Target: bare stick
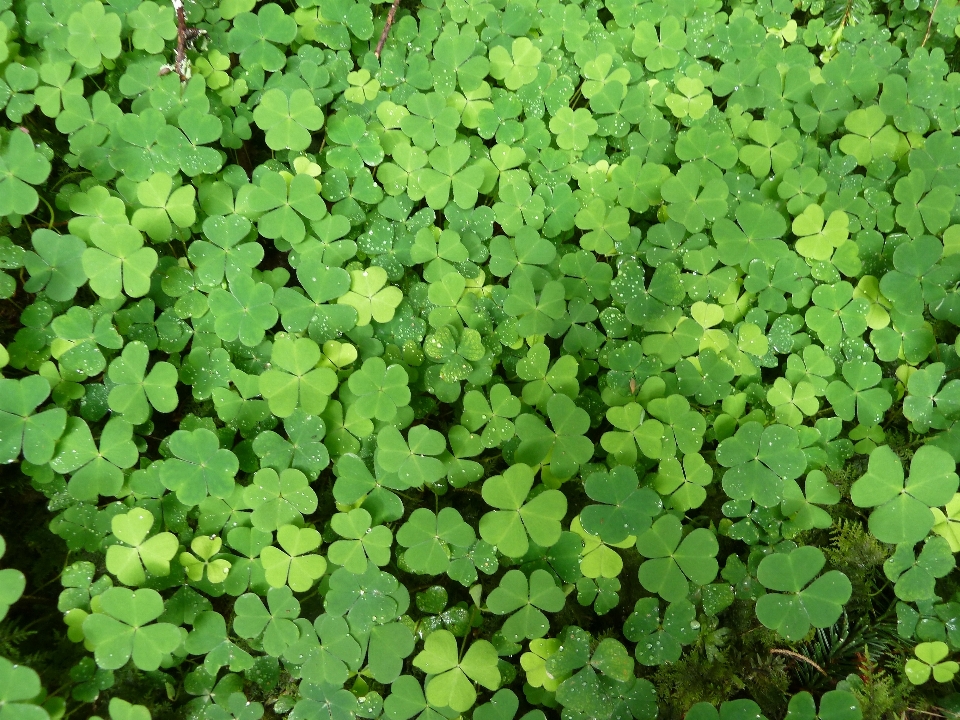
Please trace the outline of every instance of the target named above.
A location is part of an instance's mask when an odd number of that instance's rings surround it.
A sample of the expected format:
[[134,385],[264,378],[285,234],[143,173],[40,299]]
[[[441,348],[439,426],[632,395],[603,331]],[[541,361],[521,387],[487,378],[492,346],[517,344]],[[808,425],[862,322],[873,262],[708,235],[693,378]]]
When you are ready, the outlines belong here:
[[187,46],[192,46],[194,40],[207,32],[196,28],[187,28],[186,23],[185,11],[183,0],[171,0],[177,16],[177,46],[174,64],[162,67],[160,71],[161,76],[176,71],[182,83],[186,83],[190,76],[186,53]]
[[390,10],[388,14],[385,26],[383,30],[375,51],[375,57],[379,60],[382,49],[385,43],[394,20],[399,4],[399,0],[393,0]]
[[787,656],[806,662],[826,677],[830,677],[820,666],[810,659],[803,655],[790,650],[774,648],[770,650],[770,654],[778,654]]
[[935,0],[933,8],[930,13],[929,19],[927,25],[924,37],[920,47],[924,47],[930,36],[935,13],[938,7],[940,0]]

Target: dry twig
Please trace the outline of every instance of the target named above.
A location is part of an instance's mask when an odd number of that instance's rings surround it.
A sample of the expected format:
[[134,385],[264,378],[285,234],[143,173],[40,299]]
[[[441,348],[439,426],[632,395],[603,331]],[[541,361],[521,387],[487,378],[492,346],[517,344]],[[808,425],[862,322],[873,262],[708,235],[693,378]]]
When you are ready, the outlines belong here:
[[379,59],[384,45],[388,36],[391,27],[394,21],[399,4],[399,0],[393,0],[385,25],[377,45],[375,52],[375,57]]
[[770,650],[770,654],[778,654],[788,656],[805,662],[813,667],[823,675],[829,677],[822,667],[821,667],[816,663],[802,654],[790,650],[775,648]]

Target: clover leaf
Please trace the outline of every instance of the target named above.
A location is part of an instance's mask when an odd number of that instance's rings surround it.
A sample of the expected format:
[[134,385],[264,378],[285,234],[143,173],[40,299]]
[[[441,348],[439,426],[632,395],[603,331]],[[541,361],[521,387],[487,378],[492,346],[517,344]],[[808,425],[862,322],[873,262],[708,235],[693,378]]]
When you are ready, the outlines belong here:
[[547,402],[547,413],[553,429],[548,428],[538,415],[530,414],[521,414],[516,421],[517,434],[521,441],[517,451],[518,460],[532,466],[539,464],[549,468],[551,475],[562,481],[573,476],[581,466],[587,463],[593,455],[594,445],[585,435],[589,425],[589,417],[586,411],[578,407],[567,395],[556,394]]
[[306,476],[299,470],[293,468],[285,469],[279,473],[273,469],[268,467],[260,470],[254,475],[252,483],[244,489],[244,499],[253,512],[250,519],[255,528],[271,532],[286,524],[302,524],[304,515],[310,515],[317,509],[318,501],[316,493],[310,486]]
[[524,639],[535,639],[545,636],[549,629],[549,622],[543,612],[558,613],[564,606],[565,597],[548,571],[537,569],[528,578],[520,570],[512,570],[505,574],[498,587],[491,592],[487,599],[487,608],[498,615],[510,614],[500,631],[509,639],[515,642]]
[[799,439],[796,431],[786,426],[774,425],[763,428],[759,423],[749,422],[739,428],[735,435],[722,441],[717,449],[717,462],[728,469],[724,474],[722,481],[724,491],[731,497],[737,499],[751,499],[765,507],[772,507],[782,500],[783,481],[797,478],[806,470],[807,459],[799,447]]
[[256,346],[263,340],[266,330],[272,327],[278,319],[278,313],[272,303],[273,290],[267,283],[257,282],[246,276],[240,276],[230,283],[229,291],[217,287],[208,295],[208,303],[215,319],[214,329],[219,337],[226,341],[238,340],[246,346]]
[[453,508],[442,508],[437,514],[426,508],[417,508],[397,532],[397,543],[406,548],[403,557],[405,564],[413,571],[420,574],[437,575],[447,571],[449,567],[453,548],[471,548],[477,538],[472,527],[465,523],[460,513]]
[[650,488],[638,488],[639,481],[636,472],[631,468],[619,465],[608,472],[591,473],[586,479],[584,487],[587,494],[591,499],[605,504],[585,506],[580,515],[580,521],[586,531],[600,537],[605,543],[614,544],[624,541],[628,536],[637,536],[648,529],[653,518],[661,512],[662,506],[660,499]]
[[637,548],[641,555],[649,559],[641,565],[639,572],[640,583],[650,592],[656,592],[670,603],[685,598],[690,590],[688,580],[700,585],[706,585],[714,579],[719,567],[715,558],[718,551],[718,545],[714,533],[704,528],[695,529],[684,538],[680,522],[674,515],[665,515],[655,522],[651,528],[637,538]]
[[106,299],[113,299],[125,294],[131,297],[143,297],[150,289],[151,276],[158,263],[158,254],[153,248],[144,247],[141,233],[134,226],[100,223],[90,227],[90,238],[96,247],[87,248],[82,257],[83,269],[90,281],[90,286],[97,294]]
[[256,594],[247,593],[237,598],[235,605],[236,615],[233,622],[234,630],[239,637],[250,639],[262,637],[264,650],[270,655],[278,657],[299,638],[300,632],[293,620],[300,615],[300,605],[289,587],[271,587],[266,593],[267,607]]
[[[7,216],[12,214],[25,215],[34,211],[39,203],[38,193],[30,186],[42,184],[50,173],[50,162],[36,150],[30,138],[22,132],[10,132],[5,148],[0,153],[0,216]],[[88,3],[99,7],[103,7],[98,3]]]
[[483,483],[482,492],[484,502],[497,509],[487,513],[480,519],[479,532],[481,537],[509,557],[522,557],[529,549],[529,539],[543,547],[550,547],[559,539],[561,530],[560,523],[567,510],[567,498],[558,490],[545,489],[531,499],[527,499],[534,482],[534,471],[530,466],[519,463],[511,466],[503,474],[489,478]]
[[119,56],[122,49],[120,37],[121,33],[121,18],[115,13],[107,14],[102,4],[98,2],[86,2],[78,10],[70,15],[67,25],[69,33],[66,45],[68,52],[84,67],[92,70],[99,67],[103,58],[113,60]]
[[232,564],[224,558],[216,557],[222,546],[222,539],[218,536],[198,536],[193,539],[190,546],[192,553],[182,552],[179,559],[189,579],[194,582],[200,582],[206,576],[208,581],[213,584],[219,584],[225,582]]
[[870,456],[867,472],[851,486],[851,499],[857,507],[875,507],[868,521],[870,532],[881,541],[894,544],[919,542],[925,538],[934,525],[934,517],[930,512],[930,508],[946,504],[954,497],[959,481],[953,460],[945,451],[930,445],[919,448],[911,459],[909,476],[905,479],[901,460],[888,445],[875,448]]
[[268,402],[272,413],[281,418],[289,417],[298,408],[309,414],[318,414],[324,410],[331,394],[337,389],[337,379],[335,373],[327,367],[317,367],[322,354],[318,344],[309,338],[297,338],[279,337],[274,341],[271,358],[272,367],[260,376],[260,392]]
[[[307,89],[294,90],[288,95],[281,89],[271,89],[264,93],[254,111],[253,118],[259,128],[265,131],[267,146],[274,150],[288,149],[298,151],[307,149],[311,141],[311,133],[320,129],[324,121],[323,113],[315,104],[313,96]],[[261,14],[270,7],[280,8],[272,3],[261,8]]]
[[170,573],[170,562],[178,550],[179,543],[175,535],[169,532],[162,532],[148,537],[155,521],[153,514],[143,508],[136,508],[125,514],[116,515],[110,520],[114,536],[119,542],[108,547],[106,555],[107,570],[116,576],[123,584],[136,586],[143,585],[146,579],[145,569],[155,576],[164,576]]
[[907,660],[905,671],[910,682],[915,685],[925,684],[933,675],[934,680],[940,683],[950,682],[960,669],[960,664],[954,661],[946,661],[945,659],[949,654],[949,649],[946,643],[939,641],[919,643],[914,650],[916,657]]
[[396,473],[403,488],[418,487],[436,482],[446,474],[442,461],[436,458],[444,452],[446,443],[442,434],[423,425],[419,425],[410,429],[406,441],[395,427],[387,426],[378,435],[377,462],[386,472]]
[[473,706],[477,696],[473,681],[493,691],[500,685],[501,675],[497,667],[496,649],[486,640],[475,640],[460,659],[456,638],[448,630],[438,630],[428,636],[424,644],[424,648],[413,660],[414,665],[431,676],[426,685],[426,698],[433,705],[439,707],[449,707],[458,712],[462,712]]
[[203,427],[192,431],[178,430],[170,436],[169,446],[174,457],[164,462],[160,470],[160,479],[164,486],[176,492],[178,500],[188,506],[199,505],[208,495],[227,499],[232,493],[235,486],[234,478],[240,465],[236,456],[231,450],[221,449],[217,435]]
[[106,590],[99,597],[100,611],[87,616],[82,625],[84,636],[94,649],[94,656],[98,666],[108,670],[120,669],[132,658],[134,665],[141,670],[150,671],[157,669],[165,657],[177,649],[181,642],[180,632],[174,624],[153,622],[165,611],[163,601],[159,593],[150,589],[131,590],[127,588],[115,587]]
[[387,284],[388,274],[381,268],[374,265],[364,270],[356,270],[350,272],[351,282],[349,291],[339,297],[338,303],[353,306],[357,312],[357,326],[367,326],[373,319],[379,323],[385,323],[392,319],[397,308],[404,296],[399,288]]
[[689,600],[683,599],[670,603],[665,610],[661,621],[660,612],[660,604],[658,598],[643,598],[637,602],[632,612],[624,625],[624,635],[628,640],[637,643],[635,654],[639,662],[646,666],[655,666],[676,662],[680,658],[683,646],[691,644],[699,635],[699,623],[696,619],[696,608]]
[[372,518],[369,512],[362,508],[356,508],[347,513],[340,513],[331,517],[331,525],[334,530],[343,540],[336,541],[329,547],[328,556],[331,562],[341,566],[358,575],[366,570],[368,560],[378,566],[385,566],[390,560],[393,535],[389,529],[381,525],[372,527]]
[[24,460],[39,465],[46,463],[53,457],[57,441],[65,430],[67,421],[66,411],[61,408],[54,408],[36,413],[36,408],[50,396],[50,384],[40,375],[32,375],[18,380],[0,378],[0,462],[8,464],[14,462],[23,451]]
[[265,547],[261,552],[261,560],[267,582],[274,588],[281,588],[285,585],[296,592],[305,592],[325,573],[327,562],[322,556],[310,553],[320,547],[321,541],[320,533],[311,528],[300,528],[289,524],[280,527],[277,532],[277,541],[282,549],[272,546]]
[[244,67],[251,68],[258,66],[269,72],[282,69],[284,62],[284,54],[274,43],[286,45],[293,41],[296,35],[296,23],[293,18],[284,13],[281,7],[273,2],[260,7],[256,15],[249,12],[241,12],[233,19],[233,27],[228,34],[229,50],[239,54],[241,63]]
[[797,641],[805,635],[811,626],[822,628],[832,626],[841,615],[845,603],[849,600],[852,590],[850,580],[842,573],[833,569],[814,580],[825,564],[824,553],[815,547],[804,546],[787,553],[778,553],[765,557],[760,563],[757,570],[757,578],[764,587],[778,592],[769,593],[758,599],[756,607],[757,617],[763,625],[776,631],[788,641]]
[[24,256],[24,266],[31,277],[24,285],[24,289],[29,292],[38,292],[42,290],[52,299],[58,301],[70,300],[75,296],[77,289],[83,286],[87,280],[81,259],[86,247],[82,240],[72,235],[59,235],[51,230],[40,228],[33,233],[32,240],[34,251],[27,251]]
[[0,704],[4,709],[4,713],[15,720],[44,720],[49,716],[47,712],[39,706],[24,701],[29,701],[40,695],[42,691],[40,678],[35,671],[28,667],[13,663],[5,658],[0,658]]
[[399,365],[387,366],[381,358],[368,358],[357,371],[351,374],[349,381],[350,390],[359,398],[353,406],[361,416],[370,419],[375,418],[381,421],[390,421],[395,417],[398,408],[408,404],[410,399],[410,392],[407,386],[408,376],[405,370]]

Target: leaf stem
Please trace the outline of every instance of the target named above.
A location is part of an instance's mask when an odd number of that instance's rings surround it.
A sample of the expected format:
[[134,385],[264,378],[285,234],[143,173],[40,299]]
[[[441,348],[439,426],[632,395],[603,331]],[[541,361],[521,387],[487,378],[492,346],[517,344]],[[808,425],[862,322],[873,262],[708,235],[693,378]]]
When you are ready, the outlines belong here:
[[461,643],[458,655],[458,663],[462,660],[467,640],[471,631],[476,609],[476,605],[472,605],[468,623],[468,627],[461,642]]

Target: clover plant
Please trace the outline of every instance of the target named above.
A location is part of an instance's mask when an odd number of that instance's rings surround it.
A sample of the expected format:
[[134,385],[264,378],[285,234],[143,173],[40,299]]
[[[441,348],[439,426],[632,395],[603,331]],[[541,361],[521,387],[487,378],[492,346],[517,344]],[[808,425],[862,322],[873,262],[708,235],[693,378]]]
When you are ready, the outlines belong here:
[[953,657],[959,651],[960,451],[960,73],[960,11],[953,2],[847,0],[0,0],[0,533],[0,719],[368,719],[839,720],[960,712]]

